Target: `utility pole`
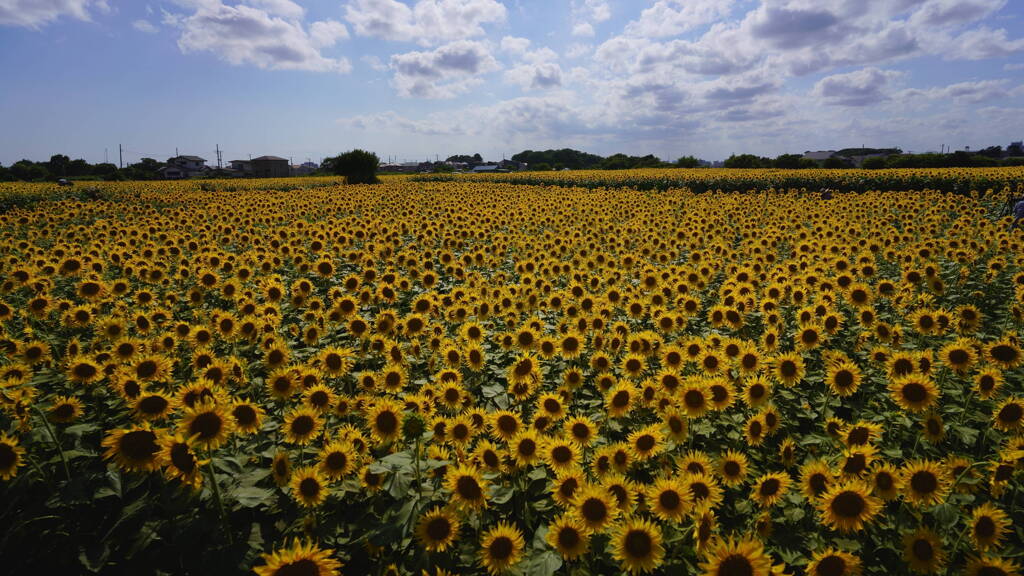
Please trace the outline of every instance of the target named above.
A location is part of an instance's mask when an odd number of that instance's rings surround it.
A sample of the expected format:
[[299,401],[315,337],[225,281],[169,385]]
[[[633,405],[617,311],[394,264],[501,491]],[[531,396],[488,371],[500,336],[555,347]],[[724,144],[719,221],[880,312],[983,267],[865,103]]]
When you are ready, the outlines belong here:
[[104,151],[104,164],[109,163],[108,160],[108,150],[105,146]]
[[119,169],[123,169],[123,149],[121,144],[119,144]]
[[175,157],[178,157],[179,155],[178,147],[175,147]]
[[222,153],[219,148],[219,144],[215,144],[216,155],[217,159],[217,167],[219,171],[222,167]]

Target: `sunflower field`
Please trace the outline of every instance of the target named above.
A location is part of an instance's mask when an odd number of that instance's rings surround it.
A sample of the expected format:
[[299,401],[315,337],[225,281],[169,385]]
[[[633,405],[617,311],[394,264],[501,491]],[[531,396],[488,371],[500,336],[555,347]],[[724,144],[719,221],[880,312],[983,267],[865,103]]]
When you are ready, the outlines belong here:
[[53,196],[47,184],[4,184],[0,196],[0,572],[8,574],[502,575],[692,574],[706,576],[951,574],[1021,576],[1024,565],[1024,233],[1004,214],[1007,202],[1024,194],[1024,172],[959,170],[894,171],[866,188],[855,172],[804,171],[805,185],[787,186],[771,171],[702,171],[720,184],[689,186],[681,170],[634,174],[672,184],[646,187],[597,171],[580,176],[602,184],[490,177],[422,181],[394,176],[375,186],[346,186],[328,179],[209,182],[98,183],[96,190]]

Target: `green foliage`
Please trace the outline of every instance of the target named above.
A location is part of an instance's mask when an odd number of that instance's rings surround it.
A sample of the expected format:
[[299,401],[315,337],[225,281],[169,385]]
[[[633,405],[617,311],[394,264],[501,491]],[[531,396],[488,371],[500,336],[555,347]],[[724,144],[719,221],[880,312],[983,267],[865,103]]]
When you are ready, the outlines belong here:
[[701,166],[701,161],[697,158],[691,155],[692,156],[684,156],[677,159],[674,166],[681,168],[697,168]]
[[513,155],[511,159],[518,162],[525,162],[532,168],[534,164],[546,163],[551,166],[566,167],[575,170],[597,168],[604,159],[600,156],[566,148],[567,149],[538,151],[527,150]]
[[741,154],[739,155],[732,155],[724,161],[724,168],[748,169],[757,168],[767,168],[772,166],[772,162],[770,159],[750,154]]
[[359,149],[355,149],[335,157],[326,159],[324,163],[333,174],[344,176],[349,184],[375,184],[379,182],[376,174],[379,164],[379,159],[376,154]]

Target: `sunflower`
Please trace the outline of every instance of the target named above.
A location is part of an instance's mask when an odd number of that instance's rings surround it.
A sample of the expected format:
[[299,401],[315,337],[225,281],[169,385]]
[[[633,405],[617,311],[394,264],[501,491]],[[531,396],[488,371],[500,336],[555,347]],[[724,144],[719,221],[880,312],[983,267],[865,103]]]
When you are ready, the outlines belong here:
[[882,436],[883,427],[880,424],[862,421],[858,421],[845,427],[842,433],[842,440],[848,447],[868,445]]
[[626,520],[615,529],[609,543],[612,548],[613,557],[619,562],[622,569],[630,574],[637,574],[651,572],[660,566],[663,560],[665,552],[662,543],[662,533],[658,525],[645,519],[635,517]]
[[977,358],[973,340],[961,338],[947,344],[939,350],[939,358],[940,362],[959,374],[966,374],[976,362]]
[[757,408],[764,404],[770,398],[772,391],[772,384],[770,380],[760,375],[746,379],[743,392],[743,399],[748,406],[752,408]]
[[789,475],[785,473],[766,473],[754,481],[751,494],[751,499],[761,506],[767,508],[771,507],[777,504],[786,493],[791,482]]
[[945,426],[941,414],[933,410],[930,410],[922,416],[922,432],[926,440],[933,444],[939,444],[945,436]]
[[1013,560],[987,555],[979,557],[971,558],[967,562],[966,573],[967,576],[1021,576],[1021,567]]
[[191,487],[194,491],[200,488],[202,481],[201,467],[207,464],[209,460],[199,460],[186,439],[180,434],[165,433],[160,440],[161,451],[160,458],[165,466],[164,474],[168,479],[181,481],[185,485]]
[[477,509],[486,507],[487,503],[488,482],[483,479],[476,467],[464,465],[460,465],[456,468],[448,472],[446,476],[446,488],[452,493],[452,503],[456,506],[466,509]]
[[568,419],[564,426],[565,431],[568,432],[573,441],[580,445],[585,447],[590,445],[594,440],[597,434],[596,428],[592,420],[583,416],[573,416]]
[[902,479],[895,467],[887,463],[876,464],[876,465],[870,472],[870,480],[874,495],[885,501],[893,500],[898,496],[902,489]]
[[803,359],[799,354],[793,353],[785,353],[776,356],[772,363],[774,375],[779,382],[787,386],[792,386],[804,379],[805,369]]
[[704,381],[697,378],[687,378],[680,393],[681,407],[684,411],[687,417],[693,419],[702,417],[710,408],[711,396]]
[[267,376],[266,383],[267,389],[273,398],[283,401],[288,399],[299,390],[298,373],[292,367],[283,366],[275,369]]
[[835,481],[835,475],[827,462],[819,459],[806,462],[802,465],[800,470],[801,482],[801,492],[810,500],[814,500],[824,495],[829,489]]
[[610,418],[619,418],[627,416],[631,410],[634,402],[638,396],[638,392],[634,386],[628,382],[619,382],[606,393],[605,398],[605,405],[607,413]]
[[736,486],[742,484],[747,475],[748,461],[747,457],[744,453],[730,449],[721,455],[718,462],[717,471],[723,482],[728,486]]
[[747,443],[752,446],[760,446],[764,441],[768,432],[764,414],[758,414],[752,416],[747,420],[744,431]]
[[712,541],[717,523],[713,510],[709,507],[704,505],[698,508],[693,516],[694,521],[693,526],[694,548],[698,555],[703,555],[706,550]]
[[615,474],[607,474],[601,480],[601,486],[614,497],[614,502],[619,511],[628,514],[632,512],[635,501],[635,494],[637,491],[633,482],[623,475]]
[[990,503],[986,502],[977,507],[973,511],[970,525],[971,529],[971,536],[976,548],[982,552],[1000,547],[1002,538],[1008,533],[1012,523],[1006,513]]
[[514,525],[503,521],[484,532],[481,538],[480,563],[492,575],[504,574],[520,561],[525,544],[522,534]]
[[652,512],[659,518],[665,521],[680,522],[692,507],[692,495],[678,480],[670,478],[663,478],[646,488],[646,498]]
[[602,532],[608,524],[618,516],[619,508],[612,501],[609,494],[599,486],[593,485],[587,485],[577,491],[574,500],[575,512],[578,518],[593,532]]
[[[158,435],[145,424],[125,429],[117,429],[107,434],[104,438],[101,445],[107,449],[103,456],[103,460],[114,460],[118,467],[129,472],[148,472],[158,469],[161,464],[160,454],[161,450]],[[20,462],[20,457],[15,459]]]
[[935,404],[941,393],[932,380],[926,376],[913,374],[911,375],[897,377],[892,380],[889,387],[892,398],[902,409],[912,412],[919,413],[926,411]]
[[723,499],[723,492],[717,481],[711,474],[685,474],[682,479],[682,483],[690,494],[695,506],[705,506],[713,508]]
[[901,480],[906,498],[912,503],[922,507],[928,507],[940,503],[944,500],[950,488],[947,473],[943,466],[939,463],[926,460],[919,460],[906,464],[902,471]]
[[148,421],[152,421],[159,420],[165,417],[175,410],[177,403],[176,399],[161,392],[144,391],[139,396],[134,399],[133,411],[136,417]]
[[436,506],[433,509],[421,515],[415,529],[415,536],[419,543],[429,552],[444,552],[459,537],[460,523],[455,515],[447,508]]
[[486,439],[482,439],[477,442],[473,452],[472,460],[483,470],[487,472],[500,472],[503,468],[503,454],[494,443]]
[[650,459],[657,455],[661,450],[663,446],[663,442],[659,426],[655,424],[641,429],[635,430],[628,435],[628,441],[638,461],[645,461]]
[[556,477],[551,486],[550,491],[556,504],[561,507],[566,509],[570,508],[578,490],[583,484],[583,471],[577,468],[573,468],[556,473]]
[[940,572],[945,556],[942,546],[941,540],[936,534],[926,527],[920,527],[916,531],[904,535],[903,539],[904,551],[904,559],[913,571],[922,574],[931,574]]
[[511,455],[518,466],[524,467],[534,463],[540,459],[541,451],[541,443],[538,439],[536,432],[532,430],[525,430],[510,440],[509,444]]
[[993,425],[996,429],[1008,432],[1019,432],[1024,430],[1024,400],[1014,397],[1010,397],[1003,401],[993,412]]
[[746,576],[770,576],[772,572],[771,557],[766,554],[760,541],[753,539],[734,540],[730,537],[728,540],[716,539],[709,545],[704,555],[704,561],[700,563],[698,567],[702,576],[728,576],[742,574]]
[[678,409],[674,407],[670,407],[662,413],[662,425],[667,431],[667,437],[677,443],[681,443],[685,441],[688,436],[689,430],[688,421],[685,415],[680,413]]
[[860,559],[850,553],[830,547],[815,553],[806,571],[807,576],[858,576],[861,572],[861,566]]
[[140,381],[145,382],[164,382],[170,375],[173,364],[172,360],[162,355],[151,355],[140,356],[132,364],[132,369],[136,378]]
[[371,436],[378,441],[384,443],[390,442],[398,438],[401,432],[403,416],[403,405],[398,401],[387,399],[379,399],[366,412],[366,419],[370,429]]
[[336,402],[337,396],[333,390],[324,384],[317,384],[306,389],[303,395],[303,400],[305,405],[317,411],[318,413],[323,414],[331,410]]
[[17,469],[25,464],[23,457],[25,453],[24,447],[20,446],[17,438],[9,436],[4,433],[0,433],[0,479],[7,481],[17,475]]
[[83,410],[81,401],[77,397],[61,396],[57,396],[53,400],[49,413],[50,419],[58,423],[71,423],[81,417]]
[[829,365],[826,372],[826,381],[830,389],[837,395],[841,397],[848,397],[855,393],[860,386],[861,378],[861,371],[859,367],[851,361],[843,361]]
[[975,389],[982,399],[989,399],[997,393],[1004,383],[1004,378],[1002,373],[999,369],[986,368],[976,375],[974,379],[975,385]]
[[546,539],[548,544],[560,553],[565,560],[573,560],[580,557],[588,552],[591,531],[579,519],[564,513],[549,524]]
[[307,407],[299,407],[288,412],[285,416],[283,430],[286,441],[296,444],[303,445],[309,444],[312,440],[319,432],[323,424],[321,419],[316,411]]
[[326,347],[317,354],[315,361],[320,368],[327,376],[337,378],[343,377],[349,373],[353,365],[354,359],[354,353],[350,350],[338,347]]
[[822,515],[823,523],[833,529],[842,533],[846,533],[859,531],[877,515],[882,505],[881,500],[869,495],[869,489],[867,485],[858,481],[849,481],[833,485],[824,493],[816,505]]
[[355,470],[357,457],[351,444],[345,441],[335,440],[322,448],[318,457],[320,470],[331,480],[338,480],[350,474]]
[[1024,360],[1024,354],[1019,346],[1015,342],[1008,339],[1004,339],[989,344],[985,349],[986,356],[991,363],[1005,370],[1009,370],[1018,367]]
[[257,576],[339,576],[342,564],[331,557],[331,553],[321,549],[314,543],[302,543],[297,540],[292,543],[291,547],[275,551],[271,554],[262,554],[266,565],[253,568]]
[[195,406],[186,408],[184,415],[179,424],[179,431],[197,447],[208,450],[215,450],[225,442],[234,429],[234,423],[227,415],[223,406],[210,402],[199,402]]
[[844,479],[854,479],[859,478],[866,474],[876,455],[877,449],[873,446],[869,444],[863,445],[855,445],[844,450],[843,459],[841,463],[840,470],[841,474]]
[[329,491],[324,478],[321,474],[319,468],[314,466],[307,466],[294,471],[289,482],[292,491],[292,495],[296,502],[307,508],[314,508],[320,505],[325,501]]
[[231,413],[235,426],[235,432],[241,435],[253,435],[261,430],[264,413],[263,409],[258,405],[252,402],[237,399],[232,401]]
[[83,384],[88,384],[96,382],[102,379],[105,375],[99,365],[91,359],[83,356],[75,356],[68,361],[66,374],[72,382]]
[[291,478],[292,470],[290,461],[287,452],[283,451],[278,451],[273,458],[271,465],[271,474],[276,484],[281,487],[286,486]]

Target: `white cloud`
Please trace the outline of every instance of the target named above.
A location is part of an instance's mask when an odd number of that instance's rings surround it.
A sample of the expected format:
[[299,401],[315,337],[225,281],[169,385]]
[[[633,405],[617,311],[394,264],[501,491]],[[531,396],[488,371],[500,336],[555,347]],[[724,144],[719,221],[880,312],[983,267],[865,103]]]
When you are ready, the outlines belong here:
[[844,74],[837,74],[823,78],[815,85],[812,94],[829,104],[835,105],[856,107],[879,103],[889,98],[888,89],[891,81],[900,76],[899,72],[879,69],[872,67]]
[[653,5],[643,10],[638,20],[628,23],[625,29],[626,34],[650,38],[673,36],[717,21],[729,15],[732,8],[733,0],[657,0]]
[[595,35],[595,31],[591,23],[585,22],[581,22],[574,25],[571,32],[572,35],[578,37],[592,37]]
[[133,21],[132,26],[135,30],[145,33],[149,34],[153,34],[159,31],[155,25],[148,21],[143,19]]
[[993,30],[983,26],[977,29],[967,31],[957,37],[950,43],[949,51],[944,54],[949,59],[977,60],[1006,57],[1024,51],[1024,38],[1009,40],[1006,29],[999,29]]
[[271,15],[278,16],[288,19],[295,20],[301,20],[305,14],[305,9],[294,2],[290,0],[244,0],[245,3],[262,10]]
[[501,41],[500,46],[503,53],[505,53],[516,56],[521,55],[529,49],[531,42],[529,39],[520,37],[505,36]]
[[497,70],[500,66],[491,54],[488,46],[481,42],[464,40],[460,40],[442,46],[432,51],[417,51],[391,56],[391,67],[395,72],[392,83],[402,97],[409,97],[438,99],[451,98],[465,92],[471,87],[480,83],[479,75]]
[[352,68],[346,58],[326,58],[320,50],[328,40],[334,41],[341,37],[338,27],[326,22],[316,28],[316,38],[303,29],[301,23],[273,16],[264,11],[245,5],[229,6],[216,2],[206,2],[192,15],[175,19],[182,31],[178,44],[183,52],[211,52],[221,59],[234,65],[248,64],[267,69],[347,73]]
[[0,26],[12,26],[32,28],[37,29],[50,23],[61,17],[65,16],[84,21],[89,21],[93,12],[109,12],[109,7],[106,0],[0,0]]
[[412,8],[395,0],[352,0],[345,8],[345,18],[352,26],[357,35],[375,37],[395,41],[417,42],[423,45],[432,45],[454,40],[466,39],[485,35],[483,25],[503,22],[507,16],[505,6],[495,0],[419,0]]
[[1019,92],[1021,88],[1014,90],[1008,88],[1009,82],[1005,79],[993,79],[989,80],[961,82],[941,87],[934,87],[923,89],[908,89],[901,92],[898,98],[914,103],[918,103],[923,99],[962,104],[973,104],[993,100],[1010,98],[1014,92]]
[[327,47],[335,45],[340,40],[347,39],[349,36],[347,28],[342,23],[331,20],[314,22],[310,27],[309,34],[313,44],[319,47]]

